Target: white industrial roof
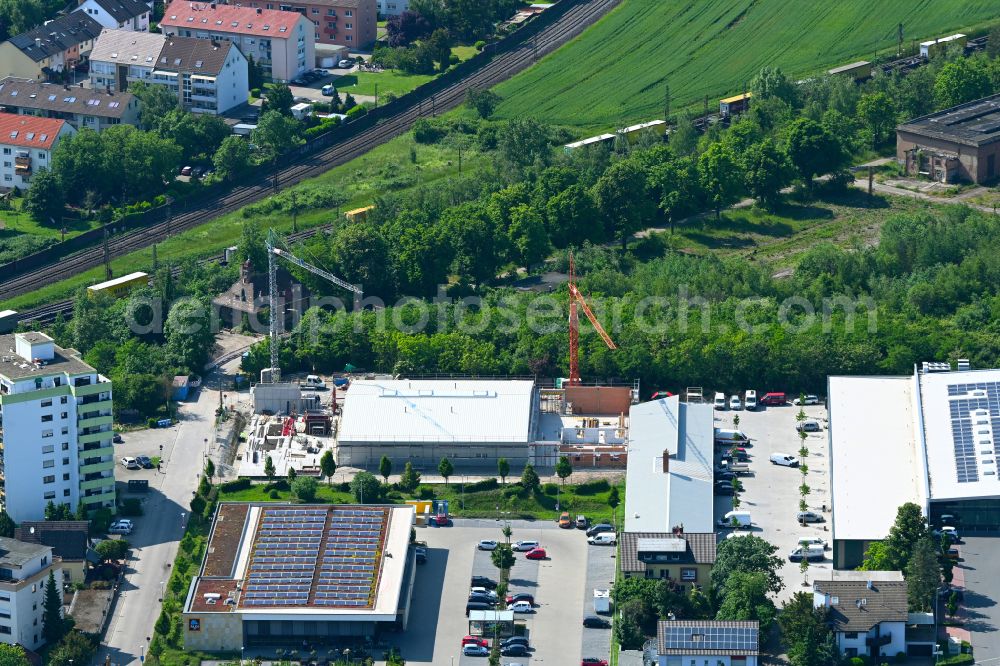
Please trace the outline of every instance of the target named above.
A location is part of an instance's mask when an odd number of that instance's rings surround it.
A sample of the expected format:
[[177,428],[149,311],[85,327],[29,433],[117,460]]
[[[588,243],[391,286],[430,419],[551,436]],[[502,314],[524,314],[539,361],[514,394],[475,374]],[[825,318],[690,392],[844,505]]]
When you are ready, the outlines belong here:
[[341,443],[392,442],[426,442],[527,443],[532,440],[536,407],[533,380],[360,380],[352,383],[345,397],[338,438]]
[[915,437],[918,420],[914,377],[858,377],[832,376],[828,379],[830,471],[833,508],[833,538],[840,540],[884,539],[895,519],[898,507],[905,502],[915,502],[923,506],[923,467]]
[[[714,507],[712,462],[713,456],[714,421],[711,405],[682,403],[677,395],[632,406],[629,415],[629,463],[627,470],[625,532],[670,532],[674,526],[683,525],[686,532],[712,532]],[[668,453],[668,473],[663,472],[663,451]]]
[[1000,474],[998,474],[996,450],[1000,441],[1000,369],[919,374],[928,470],[930,469],[930,500],[970,499],[1000,496]]

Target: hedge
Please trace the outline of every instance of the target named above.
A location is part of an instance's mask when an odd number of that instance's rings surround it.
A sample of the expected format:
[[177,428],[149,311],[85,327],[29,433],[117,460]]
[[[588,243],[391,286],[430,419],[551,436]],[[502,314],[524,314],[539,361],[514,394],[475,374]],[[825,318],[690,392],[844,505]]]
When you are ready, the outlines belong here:
[[220,487],[223,492],[233,492],[250,489],[252,485],[251,479],[247,477],[241,477],[241,478],[223,483]]

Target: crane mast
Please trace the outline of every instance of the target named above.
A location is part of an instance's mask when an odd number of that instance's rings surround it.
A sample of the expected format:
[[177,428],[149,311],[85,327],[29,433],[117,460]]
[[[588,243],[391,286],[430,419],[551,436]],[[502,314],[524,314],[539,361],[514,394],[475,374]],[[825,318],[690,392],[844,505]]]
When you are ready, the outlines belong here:
[[575,263],[572,252],[569,252],[569,278],[568,287],[570,299],[569,306],[569,340],[570,370],[569,385],[574,386],[581,384],[579,369],[579,324],[577,307],[582,308],[587,318],[610,350],[616,350],[617,346],[601,325],[593,313],[576,284]]

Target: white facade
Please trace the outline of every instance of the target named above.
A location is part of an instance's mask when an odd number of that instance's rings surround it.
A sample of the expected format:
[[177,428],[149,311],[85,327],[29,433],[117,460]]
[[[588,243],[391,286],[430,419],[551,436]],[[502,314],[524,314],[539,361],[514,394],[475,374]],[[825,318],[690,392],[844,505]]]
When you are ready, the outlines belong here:
[[[0,643],[18,644],[35,651],[44,643],[43,625],[45,586],[51,570],[58,582],[63,580],[61,566],[54,559],[51,547],[17,541],[13,539],[0,538]],[[62,586],[57,584],[57,590],[62,598]]]
[[86,0],[80,4],[79,9],[85,12],[104,27],[114,29],[119,29],[136,32],[148,32],[149,28],[151,10],[128,19],[121,21],[112,16],[102,4],[96,0]]
[[0,336],[0,346],[4,354],[0,359],[0,414],[3,424],[2,443],[3,447],[2,468],[5,509],[15,521],[42,520],[47,503],[66,504],[74,512],[82,501],[87,510],[115,507],[114,453],[112,442],[112,383],[82,361],[54,345],[49,337],[36,333]]
[[401,14],[409,9],[409,0],[377,0],[377,6],[379,15],[384,16],[391,16]]
[[720,655],[714,655],[708,656],[691,654],[693,655],[660,655],[657,663],[661,666],[757,666],[758,660],[757,655],[738,656]]
[[[62,121],[53,121],[49,119],[37,119],[43,120],[47,123],[58,122],[60,126],[56,140],[52,142],[50,147],[19,145],[6,141],[8,134],[0,133],[0,189],[6,189],[15,188],[21,190],[29,189],[32,174],[43,168],[50,168],[52,153],[62,137],[75,133],[73,127]],[[28,129],[39,122],[34,119],[26,119]]]

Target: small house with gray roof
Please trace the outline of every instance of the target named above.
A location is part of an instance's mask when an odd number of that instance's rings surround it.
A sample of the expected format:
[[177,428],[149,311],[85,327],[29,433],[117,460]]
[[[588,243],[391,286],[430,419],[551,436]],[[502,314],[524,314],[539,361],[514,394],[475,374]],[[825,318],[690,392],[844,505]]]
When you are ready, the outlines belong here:
[[827,621],[835,635],[838,648],[843,655],[848,658],[859,656],[894,656],[906,650],[906,627],[909,620],[907,586],[901,572],[866,572],[864,578],[842,577],[826,580],[813,580],[813,599],[815,607],[827,609]]

